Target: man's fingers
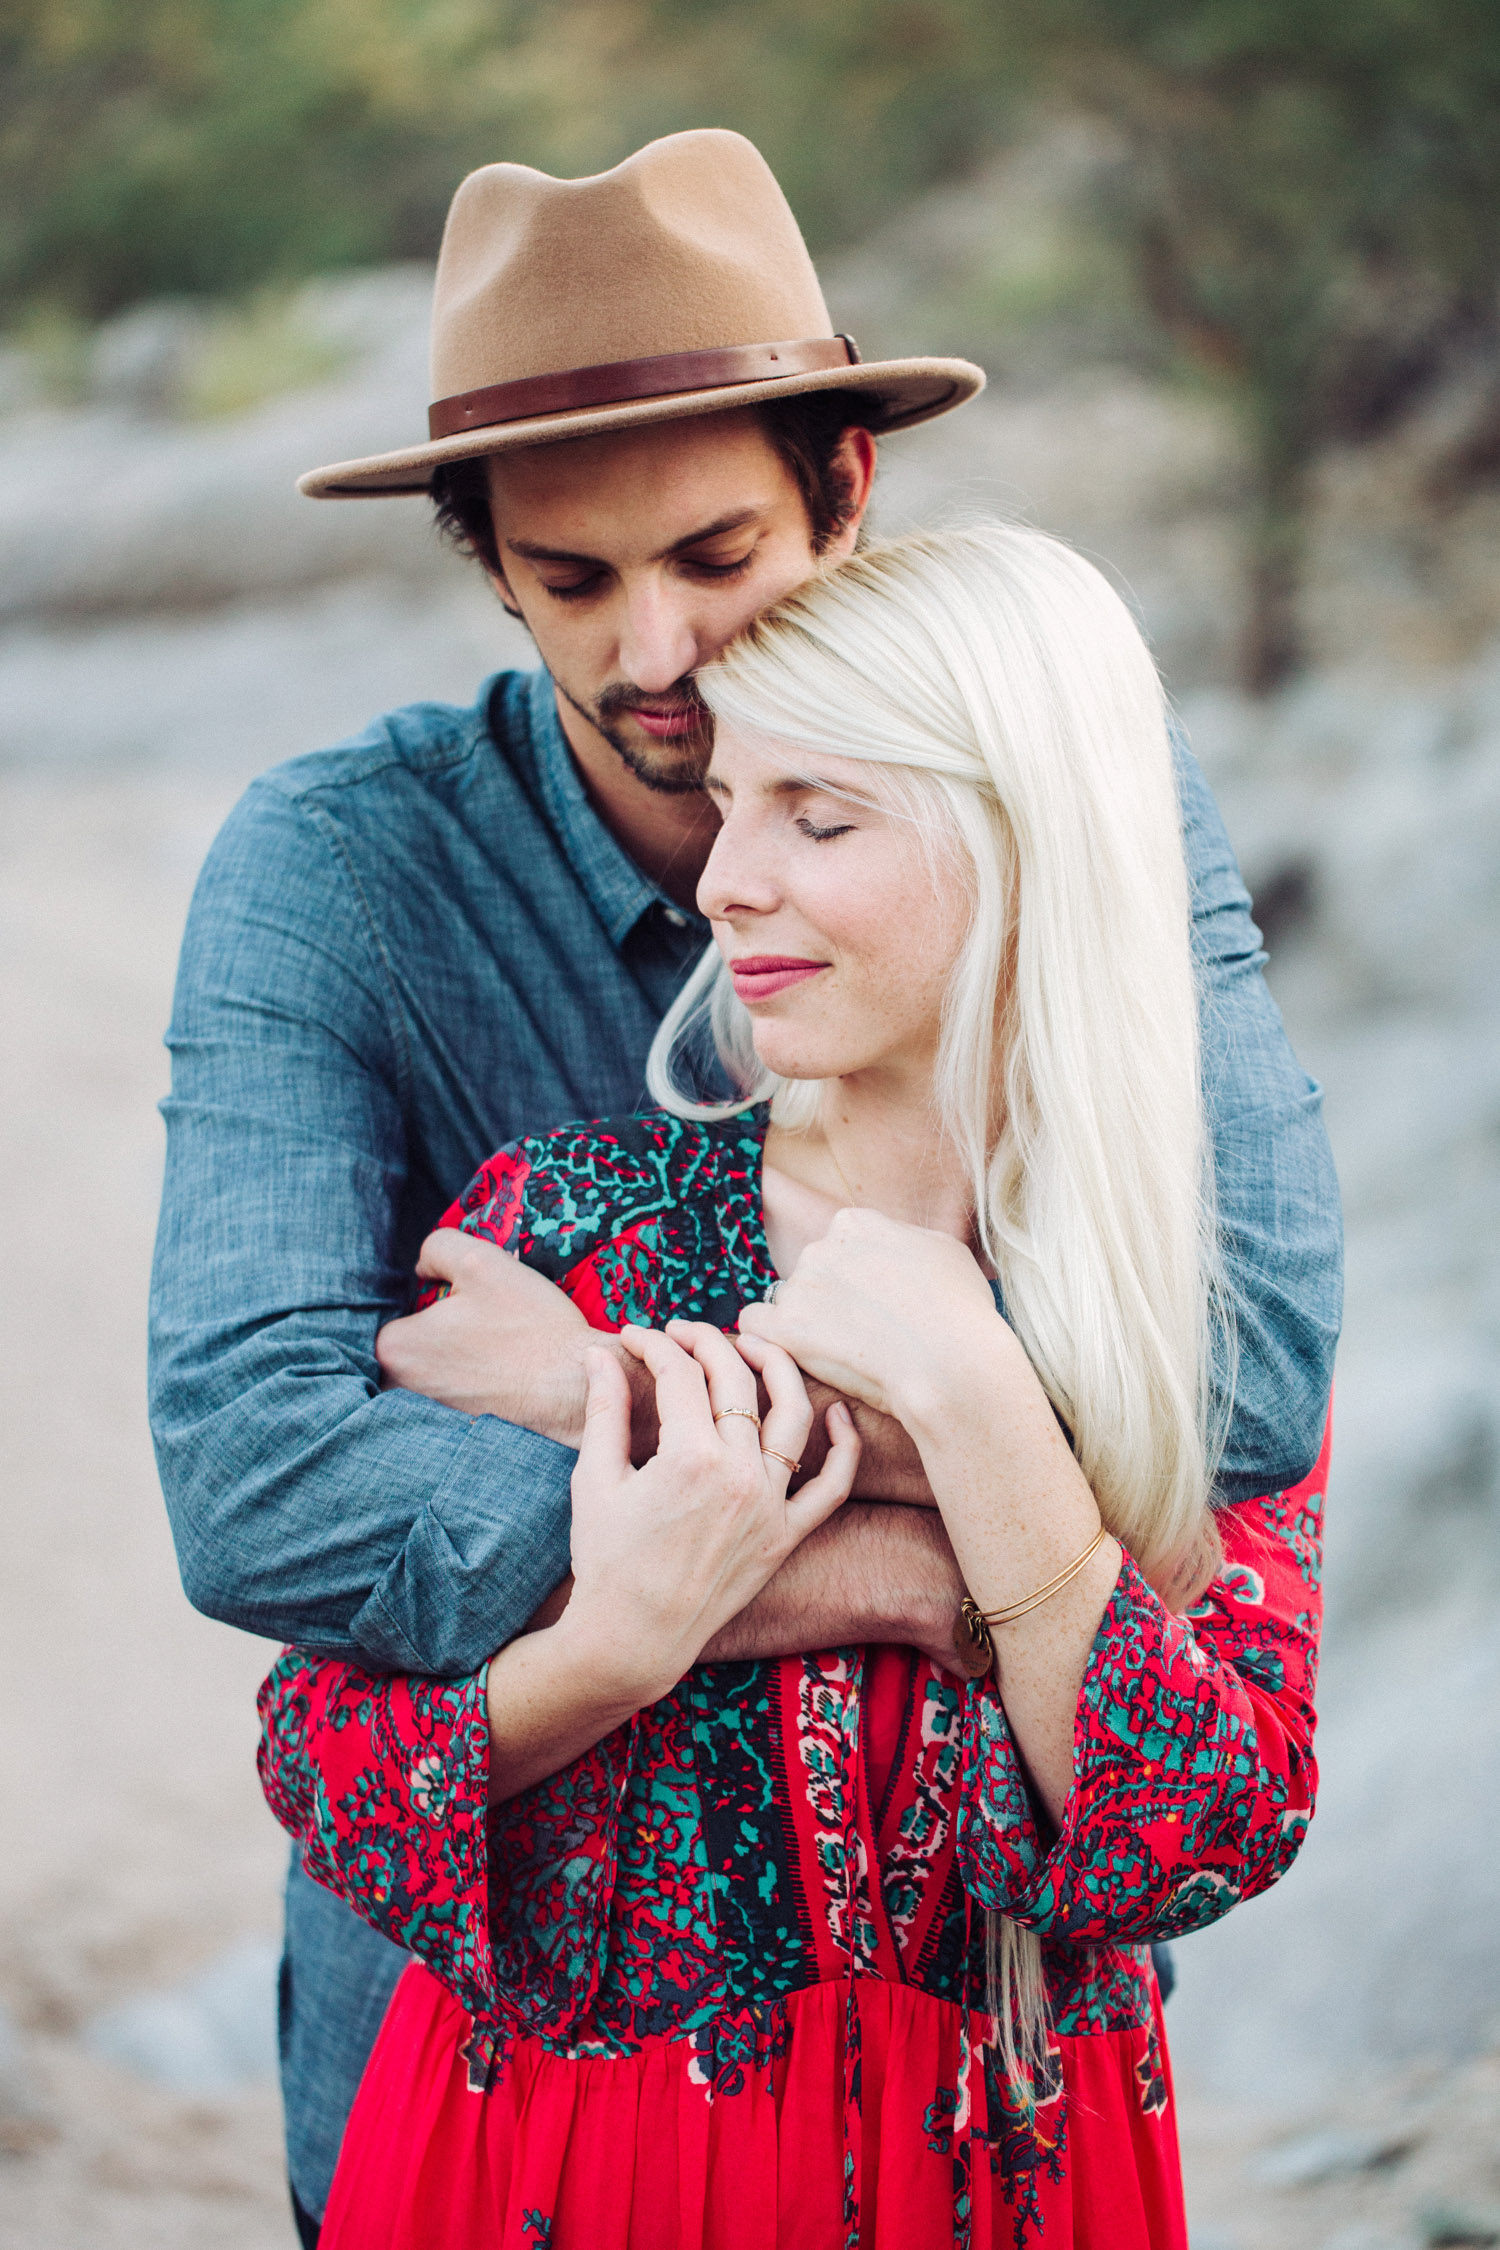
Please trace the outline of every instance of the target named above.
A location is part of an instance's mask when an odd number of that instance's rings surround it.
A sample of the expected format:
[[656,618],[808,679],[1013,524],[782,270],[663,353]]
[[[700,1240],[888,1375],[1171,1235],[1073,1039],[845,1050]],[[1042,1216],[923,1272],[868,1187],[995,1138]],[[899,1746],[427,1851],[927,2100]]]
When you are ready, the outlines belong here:
[[607,1351],[591,1349],[584,1355],[588,1386],[582,1438],[578,1451],[578,1476],[617,1480],[630,1473],[631,1393],[623,1368]]
[[[460,1264],[466,1264],[475,1249],[475,1237],[465,1234],[460,1226],[440,1226],[425,1241],[416,1255],[416,1271],[419,1280],[458,1280]],[[504,1258],[504,1251],[496,1251],[500,1258]]]
[[772,1342],[777,1340],[778,1327],[784,1324],[784,1314],[778,1323],[778,1307],[760,1300],[753,1300],[741,1308],[737,1325],[741,1336]]
[[841,1400],[829,1408],[825,1417],[830,1450],[817,1476],[786,1502],[787,1521],[799,1541],[829,1518],[851,1493],[859,1459],[861,1441],[848,1408]]

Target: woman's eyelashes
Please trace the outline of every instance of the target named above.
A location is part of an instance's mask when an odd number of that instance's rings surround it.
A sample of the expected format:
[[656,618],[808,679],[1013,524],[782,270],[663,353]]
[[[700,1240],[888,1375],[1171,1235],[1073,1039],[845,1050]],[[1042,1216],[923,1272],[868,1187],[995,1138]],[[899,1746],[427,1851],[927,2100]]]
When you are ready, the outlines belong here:
[[848,822],[821,825],[804,813],[796,819],[795,825],[799,832],[813,840],[826,841],[853,831],[856,823]]

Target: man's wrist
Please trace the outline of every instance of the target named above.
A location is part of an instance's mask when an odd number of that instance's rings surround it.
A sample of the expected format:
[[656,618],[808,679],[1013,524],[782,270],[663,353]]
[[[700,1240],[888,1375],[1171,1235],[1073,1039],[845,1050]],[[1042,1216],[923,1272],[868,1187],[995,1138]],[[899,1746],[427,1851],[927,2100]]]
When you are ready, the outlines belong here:
[[[638,1466],[655,1451],[657,1435],[653,1382],[641,1363],[631,1358],[611,1333],[582,1328],[568,1351],[559,1353],[548,1367],[545,1382],[536,1386],[526,1403],[525,1426],[554,1442],[577,1452],[582,1440],[588,1391],[585,1361],[589,1350],[606,1350],[616,1357],[630,1383],[632,1398],[632,1455]],[[501,1413],[501,1419],[520,1420],[519,1413]]]

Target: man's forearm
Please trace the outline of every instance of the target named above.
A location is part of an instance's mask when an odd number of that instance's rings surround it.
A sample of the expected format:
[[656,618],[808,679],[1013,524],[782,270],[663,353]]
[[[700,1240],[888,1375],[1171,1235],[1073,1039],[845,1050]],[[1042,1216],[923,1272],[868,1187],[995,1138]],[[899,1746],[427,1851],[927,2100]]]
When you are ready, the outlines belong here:
[[858,1643],[899,1643],[918,1647],[952,1671],[975,1669],[963,1650],[958,1612],[964,1589],[941,1521],[934,1509],[852,1501],[802,1543],[751,1606],[715,1637],[702,1654],[707,1662],[765,1658]]
[[[853,1414],[861,1442],[861,1455],[853,1495],[859,1500],[895,1502],[930,1511],[936,1506],[916,1446],[900,1423],[855,1401],[844,1400]],[[814,1407],[813,1429],[802,1456],[803,1477],[818,1473],[828,1448],[824,1411],[840,1394],[810,1380],[806,1386]]]

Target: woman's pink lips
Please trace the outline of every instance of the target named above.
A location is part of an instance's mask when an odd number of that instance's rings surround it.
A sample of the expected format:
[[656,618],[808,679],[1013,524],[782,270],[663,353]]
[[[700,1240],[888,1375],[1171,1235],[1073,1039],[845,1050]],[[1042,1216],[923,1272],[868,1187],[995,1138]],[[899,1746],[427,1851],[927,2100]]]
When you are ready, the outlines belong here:
[[731,972],[737,996],[749,1004],[767,999],[821,972],[830,964],[802,959],[769,956],[744,958],[730,962]]

